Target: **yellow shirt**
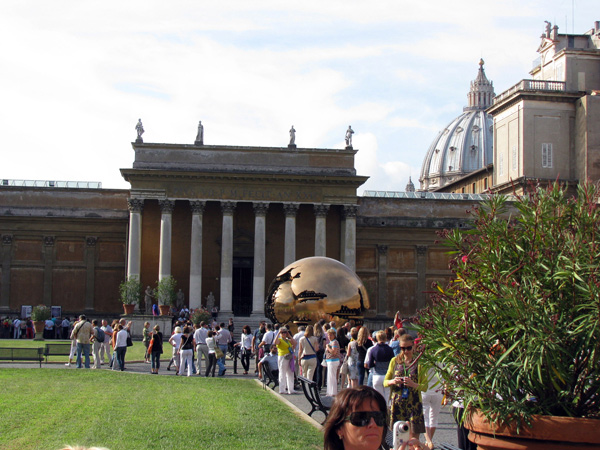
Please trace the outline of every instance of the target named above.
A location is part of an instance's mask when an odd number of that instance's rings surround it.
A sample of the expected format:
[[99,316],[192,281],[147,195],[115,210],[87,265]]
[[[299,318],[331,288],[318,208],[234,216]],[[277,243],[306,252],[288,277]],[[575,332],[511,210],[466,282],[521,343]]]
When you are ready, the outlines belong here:
[[279,338],[279,342],[277,343],[278,355],[279,356],[284,356],[289,353],[291,352],[292,348],[291,342],[287,340],[282,338]]

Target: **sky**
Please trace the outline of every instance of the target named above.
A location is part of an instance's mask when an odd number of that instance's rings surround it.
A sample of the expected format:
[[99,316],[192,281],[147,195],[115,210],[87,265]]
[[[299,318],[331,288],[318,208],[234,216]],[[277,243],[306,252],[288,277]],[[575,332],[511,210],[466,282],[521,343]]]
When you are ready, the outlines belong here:
[[431,141],[466,107],[470,81],[476,77],[480,58],[484,58],[486,75],[493,82],[496,95],[528,77],[547,20],[559,26],[559,33],[585,33],[600,19],[598,0],[494,0],[364,1],[344,0],[260,1],[121,1],[1,0],[0,9],[0,179],[100,181],[103,188],[129,189],[118,169],[132,167],[136,122],[142,119],[145,143],[194,144],[199,119],[204,125],[204,144],[287,147],[291,125],[295,128],[298,148],[344,148],[344,134],[350,124],[355,132],[353,142],[357,174],[370,177],[360,190],[404,191],[410,176],[417,189],[421,165]]

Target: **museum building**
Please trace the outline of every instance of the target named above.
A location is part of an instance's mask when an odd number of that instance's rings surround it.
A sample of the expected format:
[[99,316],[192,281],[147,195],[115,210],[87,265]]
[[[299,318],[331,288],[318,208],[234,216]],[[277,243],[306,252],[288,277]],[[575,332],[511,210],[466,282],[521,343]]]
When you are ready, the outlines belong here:
[[[600,86],[599,22],[584,35],[561,35],[555,26],[542,37],[541,62],[532,72],[537,81],[524,80],[495,98],[492,84],[484,74],[483,61],[467,95],[468,104],[463,113],[438,135],[427,152],[420,178],[422,190],[416,191],[410,181],[405,192],[366,192],[359,197],[356,190],[368,179],[355,168],[355,150],[351,145],[340,149],[298,148],[293,144],[283,147],[249,147],[204,144],[202,139],[189,144],[145,143],[140,137],[132,144],[134,163],[120,172],[132,187],[127,190],[102,189],[98,183],[35,182],[0,179],[0,314],[18,314],[22,305],[61,306],[64,315],[85,312],[91,316],[117,316],[123,312],[119,297],[119,284],[129,276],[139,276],[143,286],[155,287],[158,280],[171,274],[191,308],[206,304],[206,298],[212,292],[223,317],[264,318],[264,300],[269,284],[286,265],[305,256],[322,255],[341,261],[357,273],[364,283],[371,302],[364,319],[372,328],[388,323],[398,309],[407,316],[426,306],[434,284],[450,279],[446,249],[437,241],[440,229],[469,227],[467,212],[482,199],[481,192],[506,189],[509,180],[546,179],[598,180],[600,141],[599,125],[600,99],[596,94]],[[506,178],[516,160],[517,178]],[[562,81],[546,79],[564,77]]]

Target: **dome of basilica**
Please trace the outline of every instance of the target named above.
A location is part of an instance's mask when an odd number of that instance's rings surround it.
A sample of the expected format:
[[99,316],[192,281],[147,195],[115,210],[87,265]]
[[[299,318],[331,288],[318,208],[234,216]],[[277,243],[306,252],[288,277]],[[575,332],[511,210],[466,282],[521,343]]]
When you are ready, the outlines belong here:
[[483,69],[484,61],[480,60],[478,73],[476,79],[471,82],[468,97],[468,106],[463,109],[463,113],[455,119],[446,127],[440,131],[428,149],[421,171],[420,180],[422,191],[434,191],[464,176],[469,173],[487,166],[493,162],[492,141],[493,118],[484,111],[491,105],[494,96],[493,83],[488,80]]

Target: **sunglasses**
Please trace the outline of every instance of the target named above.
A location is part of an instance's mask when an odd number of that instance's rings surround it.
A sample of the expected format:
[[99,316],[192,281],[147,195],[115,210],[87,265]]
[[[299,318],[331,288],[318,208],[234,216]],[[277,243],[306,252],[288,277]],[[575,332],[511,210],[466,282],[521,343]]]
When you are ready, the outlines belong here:
[[400,350],[405,351],[411,351],[413,348],[413,346],[409,346],[405,347],[400,347],[399,346]]
[[349,415],[345,418],[345,421],[349,421],[352,425],[359,427],[363,427],[367,426],[370,422],[372,417],[374,420],[376,425],[380,427],[384,426],[385,420],[385,414],[380,411],[364,411],[362,412],[354,412]]

